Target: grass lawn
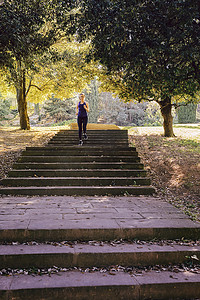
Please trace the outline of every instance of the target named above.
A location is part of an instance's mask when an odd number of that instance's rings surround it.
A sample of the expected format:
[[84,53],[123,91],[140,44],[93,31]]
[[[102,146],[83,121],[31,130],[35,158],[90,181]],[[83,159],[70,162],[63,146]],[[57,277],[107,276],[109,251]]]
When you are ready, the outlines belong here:
[[[193,219],[200,221],[200,132],[200,126],[178,126],[174,126],[175,138],[166,138],[162,136],[163,132],[163,127],[126,127],[120,129],[129,129],[130,143],[136,146],[143,163],[152,181],[152,185],[156,188],[157,196],[163,198],[181,209]],[[61,129],[70,129],[66,126],[58,127],[34,127],[29,131],[22,131],[15,127],[0,127],[0,178],[5,177],[8,172],[12,167],[12,165],[17,159],[26,146],[41,146],[46,144],[51,137]]]

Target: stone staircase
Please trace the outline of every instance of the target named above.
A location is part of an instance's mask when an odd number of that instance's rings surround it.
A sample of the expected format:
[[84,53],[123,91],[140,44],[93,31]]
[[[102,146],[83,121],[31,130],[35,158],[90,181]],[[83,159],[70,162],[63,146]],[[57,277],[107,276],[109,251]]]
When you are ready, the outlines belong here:
[[77,137],[77,130],[62,130],[51,139],[46,147],[29,147],[23,152],[21,157],[10,172],[8,178],[2,180],[1,185],[0,194],[15,195],[114,195],[149,195],[154,192],[154,188],[150,186],[150,181],[146,176],[146,172],[143,168],[135,148],[128,145],[128,136],[127,131],[117,130],[88,130],[89,139],[85,141],[83,146],[77,146],[78,142]]
[[7,300],[70,300],[74,299],[91,300],[178,299],[200,299],[200,268],[199,264],[200,254],[200,224],[194,222],[168,203],[151,195],[154,191],[139,159],[135,148],[128,146],[127,131],[89,131],[89,138],[82,147],[77,146],[77,131],[60,131],[45,147],[27,148],[7,178],[2,181],[0,204],[0,300]]

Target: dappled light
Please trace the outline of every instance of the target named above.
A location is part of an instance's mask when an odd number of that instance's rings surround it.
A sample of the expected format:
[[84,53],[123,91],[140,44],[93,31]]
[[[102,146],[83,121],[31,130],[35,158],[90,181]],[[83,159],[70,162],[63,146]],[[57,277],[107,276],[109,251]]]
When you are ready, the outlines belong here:
[[[162,128],[147,127],[141,128],[136,128],[137,132],[133,133],[130,138],[130,142],[135,145],[149,174],[152,180],[152,183],[156,189],[158,194],[185,211],[189,215],[200,220],[199,204],[200,196],[200,166],[199,162],[200,158],[200,146],[199,142],[200,134],[200,129],[182,128],[175,128],[176,138],[166,138],[158,133]],[[152,132],[157,132],[157,134],[152,134]]]

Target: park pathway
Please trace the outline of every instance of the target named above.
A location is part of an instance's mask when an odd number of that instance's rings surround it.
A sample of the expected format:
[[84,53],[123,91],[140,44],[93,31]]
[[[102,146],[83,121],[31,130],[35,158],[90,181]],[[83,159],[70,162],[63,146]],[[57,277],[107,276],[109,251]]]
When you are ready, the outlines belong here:
[[77,146],[77,131],[61,131],[44,147],[30,147],[25,150],[7,178],[2,181],[0,203],[0,299],[30,300],[35,299],[105,299],[200,299],[200,270],[197,264],[200,257],[200,246],[198,241],[200,237],[200,224],[194,222],[174,207],[156,196],[134,146],[129,148],[127,131],[115,130],[96,131],[88,130],[89,139],[81,146]]

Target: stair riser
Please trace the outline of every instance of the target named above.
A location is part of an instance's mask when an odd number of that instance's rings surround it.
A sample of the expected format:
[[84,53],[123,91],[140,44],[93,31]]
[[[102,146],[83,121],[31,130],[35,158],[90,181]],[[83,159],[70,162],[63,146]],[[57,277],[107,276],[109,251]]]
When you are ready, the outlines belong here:
[[[108,146],[119,146],[117,147],[127,146],[129,145],[127,141],[125,142],[119,142],[103,141],[102,142],[96,141],[83,141],[83,147],[84,145],[91,146],[95,145],[99,146],[101,145]],[[52,146],[56,146],[63,145],[61,146],[74,145],[78,145],[78,141],[77,141],[71,140],[73,141],[52,141],[48,142],[48,145]]]
[[[150,283],[150,282],[139,285],[136,281],[124,283],[125,281],[120,284],[119,280],[108,280],[107,284],[96,283],[92,280],[84,282],[84,278],[80,278],[79,281],[83,280],[82,284],[78,286],[76,282],[75,286],[71,281],[71,286],[65,287],[64,280],[61,282],[60,286],[52,285],[55,287],[41,287],[38,283],[38,288],[28,288],[24,287],[24,289],[0,290],[0,296],[1,300],[31,300],[35,299],[50,300],[60,299],[65,300],[73,300],[75,299],[86,300],[90,299],[95,300],[114,300],[118,299],[131,300],[160,299],[196,299],[200,297],[200,283],[196,282],[188,282],[185,280],[184,282],[158,283]],[[82,277],[86,276],[83,273]]]
[[22,187],[16,188],[4,188],[0,190],[0,194],[3,195],[25,195],[30,196],[39,195],[43,196],[45,195],[52,196],[50,195],[61,196],[72,196],[76,195],[83,196],[91,196],[95,195],[102,196],[111,195],[115,196],[126,195],[151,195],[154,193],[154,189],[150,187],[137,187],[139,186],[132,187],[126,186],[128,187],[119,187],[121,188],[115,187],[87,187],[83,189],[82,187],[76,187],[78,186],[69,188],[62,187],[58,188],[54,187],[50,188],[51,187],[41,187],[43,188],[37,187],[31,187],[30,189]]
[[40,229],[36,228],[31,230],[32,229],[15,229],[15,228],[4,230],[0,230],[0,242],[8,242],[17,241],[23,243],[23,242],[32,241],[44,242],[47,241],[77,241],[75,240],[84,241],[90,241],[94,240],[101,241],[111,241],[116,239],[118,240],[122,239],[129,240],[127,239],[150,240],[155,239],[155,236],[159,241],[159,239],[164,240],[182,239],[183,238],[191,240],[191,239],[198,240],[200,237],[200,228],[171,228],[167,227],[155,228],[151,228],[147,227],[143,228],[122,228],[118,229],[112,228],[105,229],[97,228],[95,229],[87,227],[88,228],[80,228],[80,227],[76,229]]
[[[122,139],[127,139],[128,137],[128,135],[126,134],[113,134],[115,135],[107,134],[101,134],[87,133],[88,139],[102,139],[106,138],[119,140]],[[76,133],[63,135],[64,134],[57,134],[53,136],[53,139],[64,139],[77,138],[79,135],[78,130]],[[82,133],[83,138],[84,138],[84,134]]]
[[[87,134],[91,136],[102,136],[100,135],[105,136],[127,136],[128,134],[128,132],[126,131],[116,130],[118,131],[112,130],[109,131],[105,130],[107,131],[103,130],[105,131],[97,130],[87,130]],[[78,133],[78,129],[77,130],[63,131],[59,131],[57,134],[56,132],[57,137],[58,135],[60,136],[77,135]]]
[[22,163],[27,162],[40,162],[45,163],[50,162],[54,163],[59,162],[65,163],[63,162],[89,162],[87,163],[94,162],[127,162],[125,163],[131,162],[129,163],[138,162],[139,160],[139,158],[134,156],[130,157],[104,157],[92,156],[94,157],[86,156],[42,156],[44,157],[36,156],[24,156],[20,158],[19,158],[18,162]]
[[[86,139],[82,139],[85,144],[91,143],[95,142],[94,143],[102,144],[107,143],[112,143],[110,144],[117,143],[123,143],[127,144],[128,142],[128,140],[126,139],[115,139],[111,138],[105,139],[101,138],[103,139],[97,138],[92,138],[85,140]],[[74,141],[77,142],[78,139],[79,141],[79,137],[75,137],[77,138],[53,138],[52,137],[51,142],[60,143],[65,143],[69,142],[70,143]]]
[[1,300],[31,300],[35,299],[50,300],[60,299],[65,300],[73,300],[75,299],[86,300],[90,299],[95,300],[114,300],[118,299],[131,300],[156,299],[196,299],[200,297],[200,284],[197,282],[177,282],[165,284],[155,283],[148,284],[144,284],[140,286],[137,284],[123,284],[117,285],[117,283],[113,284],[108,282],[108,285],[102,285],[95,286],[93,282],[92,282],[91,286],[87,284],[87,286],[82,285],[78,286],[66,287],[49,287],[33,289],[29,289],[3,290],[0,291],[0,296]]
[[8,178],[3,180],[2,183],[5,186],[23,186],[35,186],[39,187],[38,186],[42,187],[49,186],[111,186],[118,186],[122,185],[126,186],[145,185],[150,185],[150,180],[145,178],[140,179],[134,178],[136,179],[114,179],[116,178],[108,179],[103,178],[99,179],[78,179],[80,178],[74,179],[45,179],[35,179],[37,178],[31,179],[32,178],[27,179],[23,178],[17,179],[18,178],[12,179]]
[[46,149],[41,151],[39,149],[38,151],[34,150],[33,151],[27,150],[28,151],[22,153],[22,157],[31,156],[58,156],[59,153],[59,156],[72,156],[76,157],[85,155],[87,159],[88,156],[93,156],[91,157],[97,156],[101,157],[102,156],[117,157],[124,156],[122,157],[131,156],[136,156],[139,154],[135,151],[118,151],[116,152],[115,150],[111,151],[100,151],[102,150],[97,151],[93,150],[94,151],[88,150],[86,150],[81,147],[80,149],[79,147],[79,151],[75,150],[69,150],[69,148],[62,150],[56,148],[49,150],[47,147]]
[[199,256],[200,252],[196,251],[184,251],[178,252],[145,252],[135,253],[131,252],[121,253],[100,253],[96,252],[78,253],[48,253],[34,254],[12,255],[0,255],[0,268],[29,268],[33,267],[40,268],[48,268],[53,266],[69,268],[72,267],[80,267],[84,268],[91,267],[104,267],[113,265],[128,266],[144,266],[163,265],[184,263],[188,262],[187,257],[191,257],[193,255]]
[[142,170],[135,170],[137,171],[131,170],[106,170],[108,171],[102,170],[91,170],[87,169],[89,170],[76,170],[78,171],[70,170],[43,170],[13,170],[9,172],[9,176],[12,177],[36,177],[34,176],[43,177],[145,177],[146,175],[146,171]]
[[131,163],[101,163],[95,164],[97,163],[89,163],[91,164],[79,162],[81,163],[60,163],[62,164],[56,163],[44,163],[46,164],[38,163],[21,163],[17,163],[13,165],[13,169],[23,170],[24,169],[35,169],[39,170],[48,169],[62,169],[60,170],[67,169],[131,169],[135,170],[138,169],[142,169],[142,165],[139,165]]

